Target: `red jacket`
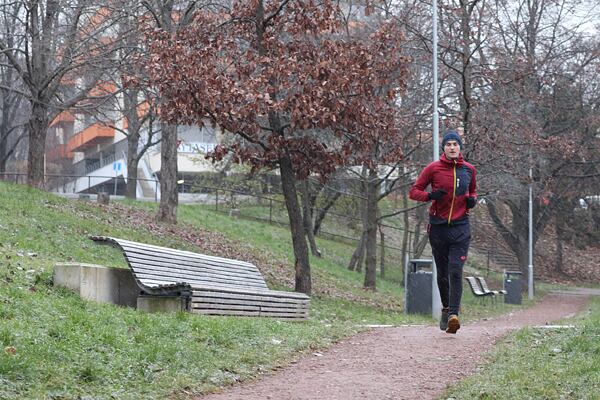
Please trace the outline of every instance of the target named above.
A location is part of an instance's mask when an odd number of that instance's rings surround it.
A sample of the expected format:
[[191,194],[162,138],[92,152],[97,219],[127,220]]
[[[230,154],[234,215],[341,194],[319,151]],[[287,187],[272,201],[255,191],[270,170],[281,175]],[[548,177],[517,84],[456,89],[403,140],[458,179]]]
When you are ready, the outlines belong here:
[[433,201],[429,210],[430,224],[458,224],[468,222],[469,209],[465,206],[467,197],[476,198],[476,172],[474,166],[464,160],[461,154],[457,160],[449,160],[443,153],[439,161],[434,161],[424,168],[409,192],[410,199],[424,202],[429,200],[429,192],[424,190],[431,184],[431,192],[442,189],[448,193],[438,201]]

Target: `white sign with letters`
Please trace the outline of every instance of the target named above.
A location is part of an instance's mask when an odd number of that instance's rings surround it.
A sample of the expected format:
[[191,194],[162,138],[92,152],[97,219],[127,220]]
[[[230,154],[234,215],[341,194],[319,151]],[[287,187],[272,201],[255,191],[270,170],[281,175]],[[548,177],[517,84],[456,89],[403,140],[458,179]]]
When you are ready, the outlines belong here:
[[191,142],[181,142],[178,147],[178,153],[207,153],[213,151],[217,145],[214,143]]

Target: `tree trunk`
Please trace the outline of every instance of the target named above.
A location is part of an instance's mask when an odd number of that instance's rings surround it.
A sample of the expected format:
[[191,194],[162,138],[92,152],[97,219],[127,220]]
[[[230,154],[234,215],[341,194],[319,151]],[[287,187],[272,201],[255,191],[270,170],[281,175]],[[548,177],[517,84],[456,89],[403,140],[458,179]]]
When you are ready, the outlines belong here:
[[319,212],[315,218],[314,226],[313,231],[316,236],[319,233],[321,225],[329,210],[335,203],[337,199],[341,196],[341,192],[335,192],[333,195],[328,197],[324,205],[319,210]]
[[7,90],[2,89],[0,92],[0,110],[1,114],[0,118],[0,176],[3,176],[6,168],[7,156],[8,149],[7,148],[9,132],[8,129],[9,124],[8,117],[9,112],[7,99],[9,94]]
[[588,205],[589,211],[591,215],[593,225],[592,228],[592,232],[600,232],[600,205],[599,205],[592,201]]
[[0,137],[0,177],[3,177],[6,170],[6,164],[8,157],[6,157],[7,150],[6,147],[6,139],[5,141],[3,136],[1,139]]
[[303,211],[303,224],[306,235],[310,246],[311,254],[317,257],[321,257],[321,253],[318,249],[316,242],[313,228],[312,223],[312,212],[310,192],[309,187],[309,182],[307,178],[300,183],[301,187],[301,195]]
[[414,253],[414,258],[417,259],[421,257],[423,253],[428,242],[428,236],[426,232],[425,234],[420,237],[415,246]]
[[471,36],[472,32],[470,7],[467,2],[461,1],[461,15],[460,19],[461,27],[461,62],[462,72],[460,105],[461,109],[463,130],[466,137],[469,137],[470,129],[470,118],[472,98],[472,68],[471,64],[472,50],[472,41]]
[[161,123],[161,136],[162,140],[161,149],[161,165],[160,184],[161,196],[157,218],[160,221],[175,224],[177,223],[178,190],[177,183],[177,131],[176,126],[165,123]]
[[380,276],[383,280],[385,277],[385,235],[383,227],[381,223],[378,223],[378,228],[380,236]]
[[[142,123],[138,114],[138,99],[140,91],[136,88],[128,89],[123,90],[123,105],[124,113],[127,123],[127,144],[128,148],[127,155],[127,174],[126,197],[130,199],[136,199],[138,171],[138,165],[141,154],[139,154],[140,131]],[[124,29],[128,28],[125,25]]]
[[423,225],[428,225],[428,217],[427,207],[420,207],[416,209],[416,216],[417,222],[416,222],[413,240],[412,246],[413,250],[413,258],[420,258],[426,246],[428,241],[428,236],[426,231],[422,236],[421,233],[421,229]]
[[291,159],[286,155],[279,160],[282,190],[284,197],[289,219],[295,259],[295,291],[311,295],[311,273],[309,259],[308,248],[304,231],[303,220],[295,184],[296,180]]
[[365,273],[364,288],[375,290],[376,288],[376,276],[377,264],[376,266],[377,250],[376,246],[377,242],[377,225],[379,184],[376,170],[370,168],[367,186],[367,206],[365,211],[366,213],[366,254]]
[[357,272],[361,272],[366,248],[366,228],[367,224],[366,219],[366,214],[367,200],[365,194],[368,190],[366,186],[367,174],[367,168],[363,165],[361,172],[359,184],[360,184],[360,191],[363,195],[359,202],[360,213],[362,225],[362,230],[360,239],[348,265],[348,270],[353,270]]
[[556,220],[556,227],[555,225],[556,233],[556,264],[555,268],[557,273],[562,274],[564,273],[563,247],[563,243],[565,230],[565,225],[563,220],[560,215],[557,215]]
[[353,254],[348,265],[347,270],[360,272],[362,269],[362,265],[364,258],[364,254],[366,243],[366,231],[363,229],[361,236]]
[[28,138],[29,136],[28,152],[27,181],[30,186],[42,189],[44,186],[45,170],[45,145],[48,126],[48,107],[44,101],[34,101],[32,103],[31,115],[28,122]]
[[[520,210],[528,210],[528,197],[520,198],[519,205],[512,202],[508,204],[512,214],[512,223],[510,229],[504,224],[498,214],[495,204],[491,201],[486,202],[490,216],[496,227],[500,232],[501,236],[516,256],[519,264],[520,271],[526,276],[528,272],[528,220],[527,211]],[[535,237],[534,242],[535,245]]]
[[136,199],[137,195],[138,171],[139,158],[138,153],[139,138],[139,134],[132,134],[128,136],[127,171],[126,198],[131,199]]

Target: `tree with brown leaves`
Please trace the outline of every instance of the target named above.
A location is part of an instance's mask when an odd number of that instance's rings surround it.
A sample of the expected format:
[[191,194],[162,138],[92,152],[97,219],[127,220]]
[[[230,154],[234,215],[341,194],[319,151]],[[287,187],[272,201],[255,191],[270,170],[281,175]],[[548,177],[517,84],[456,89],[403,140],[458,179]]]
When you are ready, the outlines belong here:
[[250,164],[253,168],[278,167],[290,223],[295,259],[296,291],[311,293],[311,278],[308,251],[295,182],[311,174],[328,175],[358,151],[365,156],[363,161],[355,156],[354,162],[368,163],[369,148],[382,131],[391,136],[400,134],[392,108],[403,84],[405,59],[399,55],[400,34],[395,24],[384,25],[368,38],[350,40],[340,33],[340,21],[336,6],[331,1],[270,1],[255,0],[236,2],[229,12],[198,12],[188,28],[174,34],[164,31],[151,31],[147,37],[152,59],[147,70],[165,100],[160,110],[162,118],[174,123],[201,124],[208,120],[239,138],[230,146],[219,146],[211,156],[217,160],[232,152],[236,161]]

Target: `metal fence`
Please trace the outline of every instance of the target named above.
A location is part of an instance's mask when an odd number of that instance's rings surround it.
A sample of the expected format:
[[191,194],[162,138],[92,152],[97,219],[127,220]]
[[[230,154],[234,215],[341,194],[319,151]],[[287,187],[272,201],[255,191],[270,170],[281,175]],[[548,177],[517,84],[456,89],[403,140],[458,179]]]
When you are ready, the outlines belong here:
[[[89,175],[67,174],[45,174],[43,189],[49,192],[61,194],[96,194],[103,192],[113,195],[124,195],[126,185],[128,180],[134,180],[141,183],[146,183],[151,186],[152,192],[151,198],[157,203],[159,199],[159,180],[140,178],[134,179],[121,176],[107,175]],[[3,180],[13,182],[17,184],[27,184],[27,173],[3,173]]]
[[[280,193],[257,194],[246,190],[242,191],[228,188],[212,186],[195,186],[195,191],[202,194],[190,195],[197,196],[194,202],[205,204],[218,212],[241,218],[252,219],[284,226],[290,226],[284,201]],[[514,254],[504,245],[495,228],[492,224],[479,218],[472,218],[471,223],[474,239],[471,245],[471,249],[478,254],[479,265],[487,270],[518,269],[518,263]],[[335,210],[329,210],[318,235],[326,238],[351,244],[358,244],[362,231],[362,219],[358,216],[340,212]],[[387,239],[384,245],[385,255],[394,261],[400,264],[402,248],[394,243],[401,243],[400,239],[404,233],[404,228],[384,222],[380,224]],[[408,244],[415,242],[415,231],[408,229]],[[407,250],[408,256],[412,257],[414,253],[413,246],[409,245]],[[360,198],[360,196],[347,193],[342,196]],[[490,231],[497,235],[490,241]],[[427,246],[425,254],[430,257],[430,250]],[[315,208],[313,212],[319,212],[321,208]],[[426,233],[422,232],[420,236]]]

